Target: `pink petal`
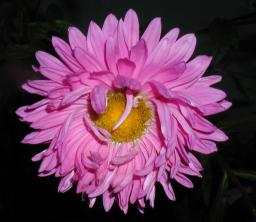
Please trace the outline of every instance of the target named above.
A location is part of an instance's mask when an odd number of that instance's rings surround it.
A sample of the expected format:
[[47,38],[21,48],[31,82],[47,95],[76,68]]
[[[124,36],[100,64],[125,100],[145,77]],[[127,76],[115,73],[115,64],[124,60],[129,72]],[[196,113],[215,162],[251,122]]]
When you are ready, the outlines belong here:
[[180,30],[179,28],[174,28],[170,30],[160,41],[160,42],[164,40],[164,39],[168,39],[168,42],[171,47],[173,44],[174,44],[178,37]]
[[103,71],[99,72],[94,72],[90,74],[90,78],[94,80],[97,80],[103,83],[104,83],[110,87],[112,86],[112,82],[114,78],[114,77],[113,73],[111,73],[107,71]]
[[106,42],[106,62],[108,66],[108,67],[111,72],[116,74],[117,72],[117,68],[116,64],[118,59],[120,58],[120,51],[119,49],[117,40],[113,38],[109,38]]
[[148,26],[141,38],[145,40],[147,46],[148,52],[150,52],[155,48],[158,43],[160,39],[161,33],[161,18],[157,17],[158,18],[153,19]]
[[86,87],[81,87],[83,88],[79,88],[69,93],[65,96],[64,97],[61,102],[61,106],[66,106],[70,104],[71,104],[77,100],[82,96],[90,92],[90,88]]
[[124,111],[122,115],[115,125],[112,130],[114,131],[115,130],[124,122],[129,115],[132,109],[133,105],[133,93],[129,91],[127,91],[126,94],[126,106]]
[[115,165],[122,165],[129,162],[129,161],[133,160],[136,155],[138,154],[138,151],[134,150],[129,153],[123,156],[115,156],[111,161],[112,164]]
[[176,138],[177,130],[177,125],[176,121],[171,114],[168,109],[166,104],[162,102],[155,100],[156,108],[157,106],[158,115],[160,122],[160,126],[162,134],[164,138],[164,141],[167,147],[172,150],[171,153],[175,147]]
[[129,9],[125,16],[124,20],[124,24],[126,28],[125,37],[126,43],[129,49],[135,45],[139,39],[139,23],[138,18],[136,12],[131,9]]
[[74,53],[75,56],[78,61],[83,67],[85,69],[88,71],[92,72],[95,71],[102,71],[101,65],[100,65],[98,60],[91,54],[84,50],[80,48],[75,48]]
[[107,94],[109,89],[105,84],[101,84],[95,87],[94,87],[90,94],[91,104],[93,109],[96,113],[101,114],[105,112],[105,110],[107,103]]
[[56,46],[55,45],[55,50],[60,57],[65,63],[69,68],[75,72],[79,72],[82,68],[81,66],[73,56],[73,55],[68,53],[61,48],[62,47]]
[[146,79],[144,79],[144,81],[149,80],[154,80],[158,81],[162,83],[166,83],[167,87],[168,85],[168,83],[173,81],[174,80],[178,79],[184,72],[186,69],[186,63],[182,62],[181,63],[173,64],[165,66],[164,66],[156,73],[152,73],[152,75],[148,75]]
[[198,80],[204,73],[208,67],[212,59],[212,57],[204,56],[198,56],[192,60],[186,65],[186,69],[182,75],[178,79],[173,81],[170,85],[172,87],[176,87],[185,88],[193,84],[198,81]]
[[53,90],[62,86],[62,85],[50,80],[28,80],[27,85],[31,87],[47,93]]
[[187,177],[182,174],[178,173],[177,175],[176,173],[175,179],[177,182],[188,188],[193,188],[193,184]]
[[126,77],[131,77],[135,68],[136,67],[134,63],[128,59],[119,59],[117,62],[117,69],[119,74]]
[[37,51],[35,55],[37,59],[40,64],[40,66],[47,67],[49,67],[53,69],[62,70],[64,75],[70,72],[70,71],[60,60],[48,53],[41,51]]
[[46,92],[42,90],[37,89],[32,87],[26,83],[25,83],[22,85],[22,89],[32,94],[35,94],[43,96],[47,96],[47,92]]
[[207,104],[203,106],[204,108],[204,115],[212,115],[217,113],[222,112],[226,110],[232,106],[232,103],[228,101],[224,100],[220,102],[219,103]]
[[87,45],[88,51],[96,57],[102,65],[105,64],[104,59],[104,45],[106,40],[104,35],[102,31],[97,24],[91,21],[91,22],[88,29],[87,40]]
[[166,194],[169,199],[175,201],[176,197],[175,199],[175,195],[171,185],[168,181],[167,176],[165,173],[164,175],[161,179],[160,182],[163,187]]
[[74,175],[74,171],[71,171],[69,174],[62,178],[59,184],[58,191],[63,193],[67,191],[73,186],[73,182],[72,179]]
[[55,128],[50,128],[45,130],[33,132],[27,135],[21,142],[21,143],[30,144],[37,144],[41,143],[48,142],[53,139],[53,138],[58,131],[59,131],[59,127],[53,127]]
[[106,212],[107,212],[112,208],[115,198],[115,196],[111,193],[109,191],[105,191],[107,192],[104,192],[102,197],[103,199],[103,205]]
[[113,83],[116,88],[121,89],[126,87],[132,90],[136,91],[140,90],[141,86],[141,84],[137,81],[133,79],[124,77],[125,76],[118,75],[114,81],[114,83]]
[[106,176],[104,180],[100,185],[100,186],[97,187],[96,190],[90,193],[89,193],[88,197],[90,197],[90,198],[98,196],[102,194],[108,189],[112,179],[113,179],[116,173],[116,169],[111,172],[109,171]]
[[75,27],[69,27],[68,32],[68,36],[70,45],[72,49],[73,50],[78,47],[84,50],[86,50],[87,47],[86,46],[87,44],[85,35],[77,28]]
[[212,85],[221,81],[222,80],[222,76],[216,75],[212,75],[210,76],[204,77],[199,79],[197,83],[199,85],[201,85],[205,87],[208,86]]
[[171,48],[170,53],[168,57],[169,59],[169,63],[175,63],[183,61],[187,62],[189,60],[193,53],[196,45],[196,38],[194,34],[188,34],[181,37],[176,43],[175,42]]
[[136,78],[143,67],[147,58],[148,55],[147,50],[146,44],[144,40],[142,38],[136,45],[131,48],[130,59],[136,66],[133,75],[134,78]]
[[109,14],[106,18],[104,22],[103,27],[102,29],[105,36],[105,37],[109,37],[114,35],[117,31],[118,20],[117,19],[113,14]]
[[54,81],[54,82],[58,83],[63,84],[64,76],[63,77],[63,72],[59,70],[53,69],[49,67],[40,67],[39,70],[40,68],[40,73],[47,78]]
[[125,28],[123,21],[121,20],[123,19],[119,20],[117,34],[117,41],[120,52],[120,56],[121,58],[125,58],[128,57],[128,49],[126,44],[124,34],[125,30],[126,26]]

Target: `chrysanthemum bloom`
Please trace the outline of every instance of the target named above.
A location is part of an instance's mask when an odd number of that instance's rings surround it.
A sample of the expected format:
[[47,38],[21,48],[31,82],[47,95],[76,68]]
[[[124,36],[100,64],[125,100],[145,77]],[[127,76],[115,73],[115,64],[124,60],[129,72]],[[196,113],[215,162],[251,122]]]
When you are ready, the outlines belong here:
[[160,183],[169,199],[175,200],[175,195],[171,184],[173,180],[190,189],[194,186],[187,176],[201,176],[202,166],[193,153],[197,152],[207,154],[217,151],[215,141],[227,141],[227,136],[203,117],[221,112],[230,107],[231,103],[225,100],[225,93],[210,86],[220,81],[221,77],[217,75],[202,77],[211,61],[212,57],[201,55],[190,60],[196,45],[195,34],[188,34],[178,38],[179,28],[174,28],[161,38],[161,18],[153,19],[140,38],[138,17],[133,10],[129,10],[123,19],[118,20],[113,14],[107,16],[102,29],[95,23],[91,22],[86,36],[73,26],[68,29],[68,43],[57,37],[52,37],[52,44],[59,58],[42,51],[35,53],[40,66],[32,68],[47,78],[43,80],[30,80],[22,86],[27,91],[45,97],[37,103],[19,108],[17,112],[22,121],[28,122],[35,131],[26,136],[22,142],[28,144],[36,144],[45,143],[49,145],[46,149],[33,157],[34,161],[42,160],[38,176],[54,175],[61,178],[58,188],[59,192],[65,192],[77,183],[77,192],[88,198],[92,208],[97,198],[102,197],[104,209],[109,211],[115,200],[126,214],[129,204],[137,203],[139,209],[142,213],[147,199],[153,208],[155,196],[155,185]]

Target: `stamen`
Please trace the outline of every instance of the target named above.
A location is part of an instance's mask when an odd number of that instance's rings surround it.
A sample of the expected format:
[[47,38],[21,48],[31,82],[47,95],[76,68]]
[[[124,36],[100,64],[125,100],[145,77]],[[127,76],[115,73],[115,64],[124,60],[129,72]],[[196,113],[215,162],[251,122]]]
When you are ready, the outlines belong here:
[[122,115],[118,121],[115,125],[112,130],[114,131],[115,130],[124,122],[129,115],[132,109],[133,105],[133,93],[129,90],[127,90],[126,93],[126,106],[124,111]]

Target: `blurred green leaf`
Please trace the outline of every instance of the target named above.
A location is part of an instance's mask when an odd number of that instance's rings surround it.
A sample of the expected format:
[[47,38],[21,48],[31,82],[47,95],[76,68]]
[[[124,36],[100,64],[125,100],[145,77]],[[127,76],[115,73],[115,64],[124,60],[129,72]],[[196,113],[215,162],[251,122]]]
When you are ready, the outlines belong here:
[[238,177],[250,180],[256,181],[256,171],[247,171],[237,170],[233,170],[234,175],[238,176]]
[[210,212],[210,216],[209,221],[212,222],[219,222],[223,221],[224,214],[225,202],[224,194],[225,194],[228,187],[228,178],[229,180],[228,176],[227,171],[224,171],[222,179],[217,192],[216,198],[214,202]]

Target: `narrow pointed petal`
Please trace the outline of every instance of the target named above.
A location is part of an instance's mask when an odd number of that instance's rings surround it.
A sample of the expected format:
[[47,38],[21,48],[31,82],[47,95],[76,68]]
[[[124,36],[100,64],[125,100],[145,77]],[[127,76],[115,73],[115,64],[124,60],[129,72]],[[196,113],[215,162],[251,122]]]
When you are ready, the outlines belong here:
[[145,40],[148,50],[148,52],[150,52],[155,48],[158,43],[160,39],[161,33],[161,20],[158,16],[157,18],[153,19],[148,26],[141,38]]
[[126,27],[125,37],[126,43],[129,49],[135,45],[139,39],[139,23],[138,18],[136,12],[131,9],[126,13],[124,20],[124,24]]
[[74,27],[69,27],[68,32],[68,36],[70,45],[72,49],[73,50],[78,47],[83,49],[84,50],[88,49],[87,48],[86,46],[87,46],[86,38],[85,36],[78,28]]

